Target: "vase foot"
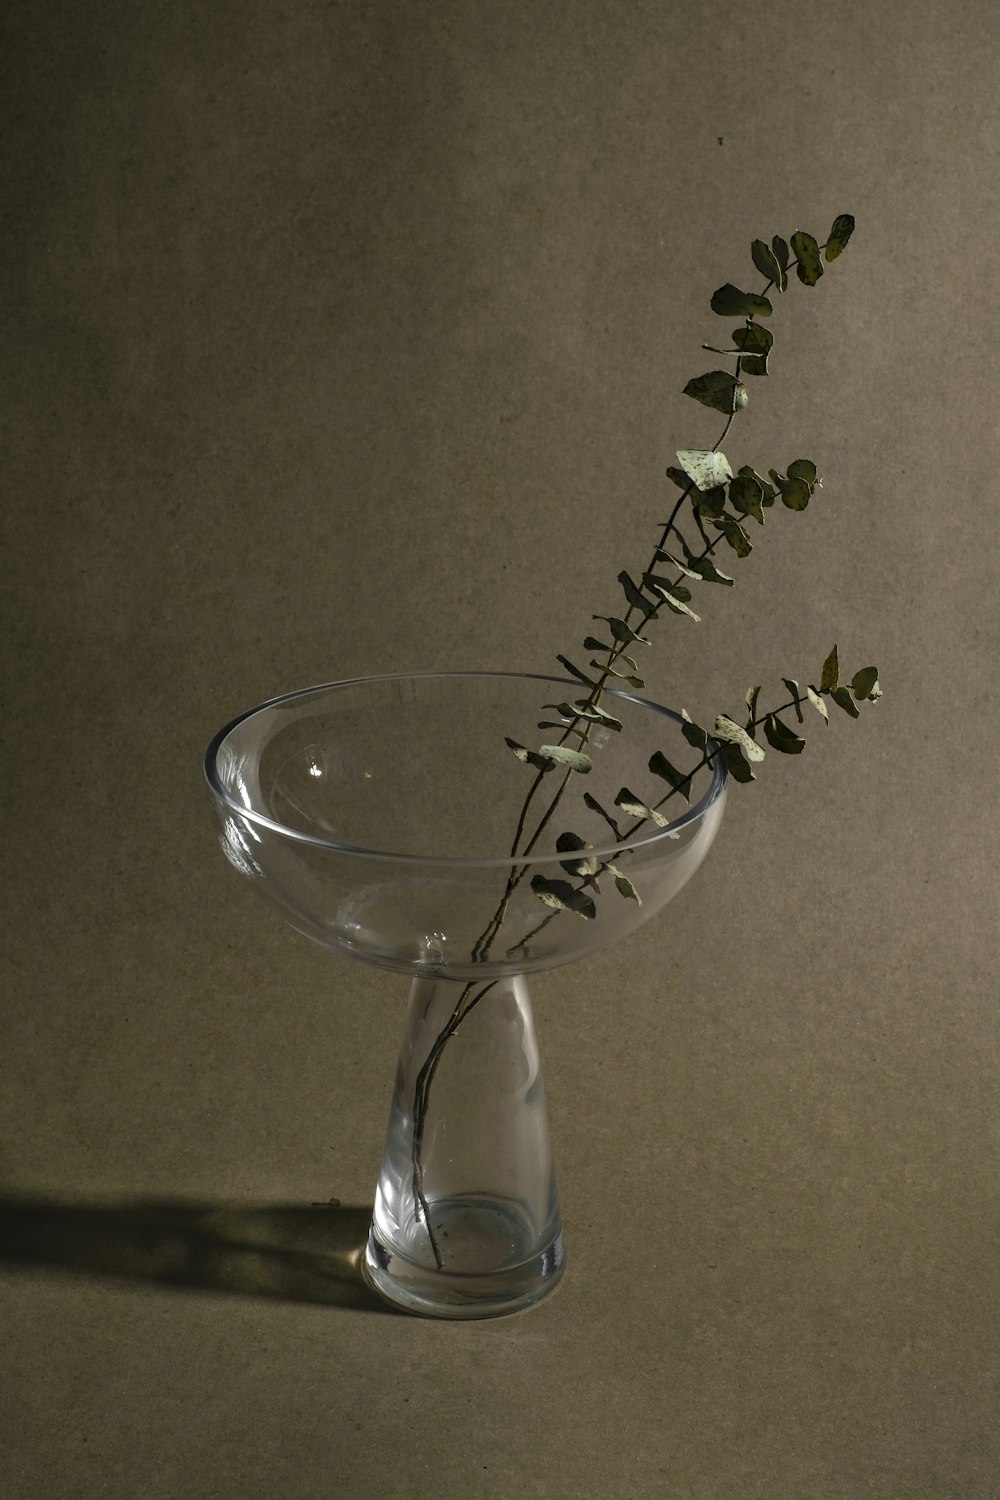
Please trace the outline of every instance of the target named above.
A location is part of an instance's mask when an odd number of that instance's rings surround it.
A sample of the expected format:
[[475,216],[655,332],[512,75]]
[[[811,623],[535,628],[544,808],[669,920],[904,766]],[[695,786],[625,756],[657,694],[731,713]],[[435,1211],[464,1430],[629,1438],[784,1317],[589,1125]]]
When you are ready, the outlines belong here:
[[529,1308],[554,1291],[561,1278],[565,1261],[562,1237],[559,1228],[540,1250],[537,1234],[515,1206],[501,1200],[470,1196],[432,1202],[431,1221],[444,1265],[428,1264],[428,1235],[423,1223],[412,1222],[405,1237],[381,1235],[376,1222],[372,1226],[363,1262],[364,1279],[377,1294],[397,1308],[413,1314],[448,1319],[475,1319],[507,1315]]

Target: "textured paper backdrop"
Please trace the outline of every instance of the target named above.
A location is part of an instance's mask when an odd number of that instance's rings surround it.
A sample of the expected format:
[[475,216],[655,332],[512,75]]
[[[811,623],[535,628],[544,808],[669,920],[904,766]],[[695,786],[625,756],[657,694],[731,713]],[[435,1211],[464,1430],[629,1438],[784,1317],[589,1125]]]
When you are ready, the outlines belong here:
[[[64,4],[12,4],[2,20],[4,693],[3,1444],[11,1500],[271,1496],[674,1496],[695,1500],[993,1497],[997,1490],[998,1135],[996,529],[1000,20],[992,3],[550,4]],[[627,946],[536,984],[571,1268],[558,1297],[526,1318],[457,1329],[366,1312],[345,1279],[320,1297],[305,1262],[282,1255],[306,1206],[334,1195],[330,1247],[350,1248],[371,1202],[404,996],[393,978],[327,958],[256,907],[214,846],[200,776],[203,745],[223,720],[264,697],[318,680],[411,667],[548,669],[616,599],[615,571],[643,566],[674,449],[714,441],[716,421],[679,393],[722,326],[707,308],[714,287],[747,278],[751,237],[826,227],[843,210],[857,215],[856,239],[814,292],[795,285],[775,316],[775,367],[727,447],[757,467],[813,456],[826,484],[806,516],[773,515],[731,594],[718,590],[700,627],[673,620],[646,673],[651,693],[703,715],[736,706],[750,681],[814,675],[834,638],[850,668],[877,661],[887,696],[861,723],[816,724],[801,763],[767,764],[756,788],[737,788],[711,862],[668,912]]]

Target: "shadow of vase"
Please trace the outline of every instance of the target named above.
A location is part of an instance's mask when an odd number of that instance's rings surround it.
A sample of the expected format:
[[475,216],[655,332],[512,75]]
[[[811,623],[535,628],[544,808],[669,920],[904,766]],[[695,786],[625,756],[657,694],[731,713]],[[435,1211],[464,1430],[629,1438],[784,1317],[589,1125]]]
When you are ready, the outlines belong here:
[[60,1271],[120,1281],[383,1313],[392,1311],[367,1289],[359,1270],[371,1220],[371,1208],[331,1203],[313,1206],[157,1199],[92,1202],[56,1199],[0,1192],[0,1265],[52,1272]]

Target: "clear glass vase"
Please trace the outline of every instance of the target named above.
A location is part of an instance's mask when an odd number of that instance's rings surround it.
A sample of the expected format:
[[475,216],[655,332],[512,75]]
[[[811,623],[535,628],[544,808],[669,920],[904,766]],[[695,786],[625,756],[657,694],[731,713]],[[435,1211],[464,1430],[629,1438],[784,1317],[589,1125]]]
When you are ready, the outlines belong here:
[[[630,693],[606,689],[601,704],[616,721],[573,730],[572,701],[582,689],[571,681],[519,674],[431,673],[360,679],[286,694],[242,715],[216,734],[206,754],[206,773],[223,848],[231,864],[301,932],[338,952],[409,976],[410,1000],[365,1263],[367,1280],[388,1301],[409,1311],[450,1318],[492,1316],[530,1306],[556,1286],[565,1261],[543,1086],[526,976],[616,942],[664,907],[701,864],[718,830],[725,801],[726,769],[717,745],[691,749],[681,716]],[[547,713],[548,743],[586,744],[587,767],[565,765],[537,749],[539,712]]]

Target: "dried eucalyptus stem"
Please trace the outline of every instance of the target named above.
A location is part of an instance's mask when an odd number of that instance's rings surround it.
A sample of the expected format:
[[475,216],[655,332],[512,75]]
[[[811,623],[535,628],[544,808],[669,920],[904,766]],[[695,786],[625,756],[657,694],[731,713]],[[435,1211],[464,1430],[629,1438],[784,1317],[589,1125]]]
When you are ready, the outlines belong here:
[[[645,685],[631,651],[650,642],[643,632],[664,608],[697,622],[690,584],[712,583],[732,588],[734,580],[718,569],[713,553],[724,542],[738,560],[752,552],[748,520],[764,525],[765,513],[779,499],[789,511],[804,511],[821,483],[814,462],[798,458],[783,473],[770,468],[767,480],[746,464],[735,473],[720,448],[749,397],[742,376],[766,377],[774,337],[760,320],[771,316],[770,291],[786,292],[792,270],[803,285],[813,287],[846,246],[855,226],[851,215],[839,215],[823,245],[804,231],[751,244],[752,262],[766,280],[761,293],[746,292],[729,283],[715,291],[710,306],[718,316],[744,319],[732,332],[730,349],[704,344],[705,349],[734,360],[733,371],[714,369],[687,382],[683,393],[726,416],[723,430],[711,449],[679,450],[666,475],[681,489],[638,582],[625,570],[617,575],[626,606],[621,615],[594,615],[611,641],[586,635],[587,671],[560,653],[556,660],[585,693],[571,701],[543,705],[559,717],[538,723],[539,730],[559,730],[558,740],[531,749],[510,738],[505,741],[515,756],[535,773],[525,795],[511,843],[511,869],[502,898],[473,948],[473,960],[486,963],[507,918],[511,897],[527,876],[529,857],[560,806],[572,781],[593,768],[587,748],[596,727],[621,732],[622,723],[602,705],[605,691],[616,684],[641,691]],[[806,704],[828,721],[827,699],[856,719],[859,701],[877,701],[881,691],[874,666],[855,673],[848,685],[842,682],[836,645],[822,666],[818,686],[781,679],[790,696],[776,707],[758,712],[759,686],[747,690],[745,724],[719,713],[710,732],[684,714],[683,735],[702,758],[688,771],[679,770],[658,750],[649,761],[649,772],[669,789],[646,798],[623,786],[613,806],[632,821],[626,826],[585,791],[584,806],[601,817],[622,846],[648,822],[663,828],[669,822],[660,809],[674,797],[686,798],[697,773],[721,756],[734,780],[743,783],[756,779],[753,768],[766,754],[756,735],[761,730],[769,746],[782,754],[800,754],[806,741],[780,717],[792,711],[801,725]],[[620,898],[641,900],[626,872],[587,853],[591,845],[569,829],[555,839],[570,881],[534,875],[530,888],[546,910],[534,927],[505,948],[505,957],[527,951],[527,944],[552,921],[567,912],[592,921],[599,876],[610,873]],[[424,1192],[422,1149],[432,1081],[447,1043],[494,983],[464,985],[448,1022],[436,1038],[416,1081],[413,1114],[413,1180],[418,1216],[423,1217],[438,1269],[444,1265]],[[550,772],[559,776],[554,791],[528,833],[531,812]],[[687,505],[699,540],[692,547],[681,528],[680,518]]]

